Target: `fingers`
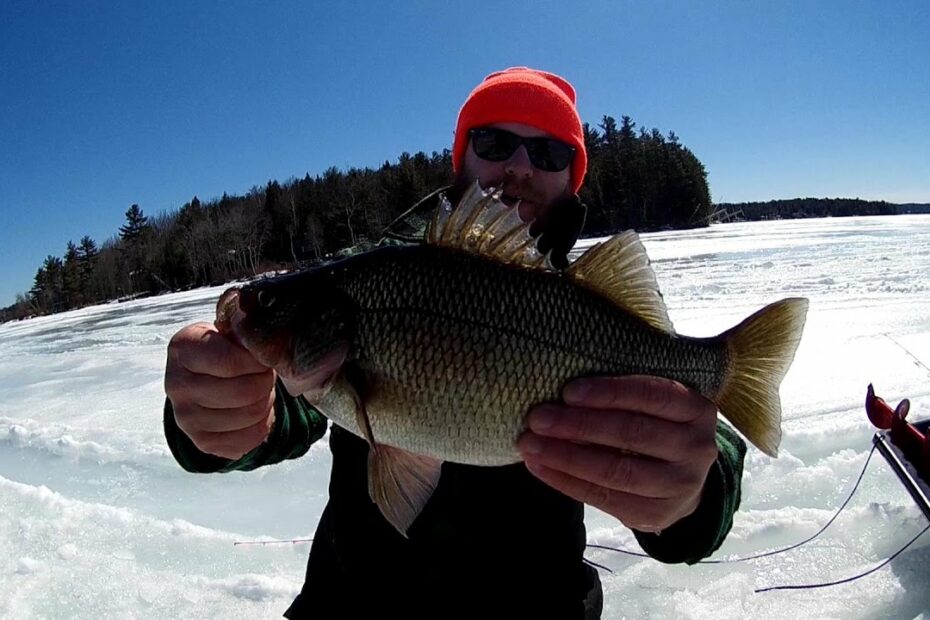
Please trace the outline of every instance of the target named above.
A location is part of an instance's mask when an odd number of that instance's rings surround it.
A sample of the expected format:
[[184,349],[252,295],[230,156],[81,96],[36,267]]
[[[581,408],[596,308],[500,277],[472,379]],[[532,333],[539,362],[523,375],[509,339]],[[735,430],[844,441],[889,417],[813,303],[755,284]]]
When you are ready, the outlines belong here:
[[567,405],[553,404],[543,405],[532,410],[528,418],[530,429],[540,435],[573,441],[612,447],[670,461],[698,460],[706,463],[716,457],[715,435],[717,416],[716,406],[697,392],[669,379],[641,376],[583,378],[569,383],[562,392]]
[[241,430],[250,427],[267,418],[274,409],[275,393],[273,389],[258,401],[241,407],[218,409],[191,403],[175,408],[175,419],[180,429],[188,434],[201,432],[216,433]]
[[628,527],[641,531],[656,532],[667,528],[696,509],[699,502],[699,495],[686,501],[675,498],[649,498],[606,488],[541,464],[527,462],[527,467],[539,479],[573,499],[595,507],[617,518]]
[[254,403],[263,398],[267,398],[268,394],[274,390],[275,374],[273,370],[265,368],[261,374],[250,374],[229,378],[220,378],[206,374],[196,374],[185,371],[175,372],[166,377],[166,392],[175,404],[190,403],[213,409],[234,409]]
[[531,411],[528,418],[529,427],[534,433],[548,437],[610,447],[670,461],[677,461],[683,458],[690,458],[693,452],[715,446],[713,442],[716,420],[716,410],[706,410],[711,417],[697,429],[695,424],[684,424],[633,411],[624,411],[592,409],[559,405],[543,405]]
[[643,531],[661,530],[693,512],[697,507],[708,472],[717,456],[716,435],[717,407],[696,392],[668,379],[640,376],[586,378],[570,382],[563,390],[564,404],[546,404],[533,409],[528,416],[529,431],[517,443],[529,470],[540,479],[569,496],[612,514],[630,527]]
[[232,342],[207,323],[200,323],[184,327],[169,342],[165,378],[165,391],[176,407],[184,407],[189,404],[215,409],[233,409],[247,406],[268,397],[274,386],[275,376],[272,370],[259,364],[246,350]]
[[617,491],[646,498],[671,498],[689,494],[702,486],[707,472],[691,466],[667,462],[630,453],[621,453],[613,449],[546,438],[529,433],[520,438],[518,446],[525,455],[528,465],[540,465],[553,469],[607,491]]
[[716,412],[716,407],[697,392],[669,379],[650,376],[619,376],[617,377],[594,377],[575,380],[567,384],[563,390],[563,399],[566,404],[596,409],[609,409],[647,412],[654,416],[677,422],[687,422],[712,409]]
[[176,333],[169,344],[169,364],[173,362],[177,366],[196,374],[204,374],[224,378],[238,377],[243,375],[264,372],[269,370],[260,363],[245,349],[217,331],[213,325],[206,323],[197,323],[189,326]]
[[273,411],[264,419],[251,426],[240,430],[214,433],[203,431],[198,431],[188,434],[193,443],[203,452],[234,460],[240,458],[263,443],[270,433],[274,423],[274,416]]
[[275,372],[257,362],[248,351],[219,333],[214,326],[206,323],[199,323],[185,327],[176,334],[169,343],[165,377],[165,391],[173,406],[176,424],[201,451],[227,458],[236,459],[254,449],[266,439],[274,423]]

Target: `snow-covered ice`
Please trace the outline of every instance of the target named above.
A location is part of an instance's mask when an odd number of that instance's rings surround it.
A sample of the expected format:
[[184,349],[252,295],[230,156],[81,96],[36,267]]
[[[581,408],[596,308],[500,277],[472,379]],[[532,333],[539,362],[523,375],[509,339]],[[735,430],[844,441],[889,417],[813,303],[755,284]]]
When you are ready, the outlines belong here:
[[[164,444],[161,425],[165,352],[170,335],[189,322],[211,319],[220,287],[94,307],[0,326],[0,610],[3,618],[276,618],[286,609],[302,583],[309,544],[233,545],[237,542],[311,537],[327,496],[329,453],[323,440],[301,459],[247,473],[199,476],[182,472]],[[643,235],[677,331],[690,335],[714,335],[767,303],[786,296],[808,296],[812,304],[803,340],[782,389],[785,434],[778,460],[751,448],[747,458],[742,501],[732,532],[715,558],[737,557],[802,541],[822,526],[846,497],[870,450],[872,431],[862,407],[868,382],[891,403],[908,396],[913,417],[930,417],[930,372],[911,356],[930,366],[930,215],[799,220],[718,225],[708,229]],[[800,549],[746,563],[674,566],[600,550],[589,550],[588,558],[615,571],[603,576],[607,618],[916,618],[930,611],[930,533],[923,537],[889,566],[855,583],[823,589],[754,594],[758,587],[830,581],[865,571],[891,555],[926,525],[925,519],[880,457],[875,456],[854,500],[824,535]],[[638,550],[632,534],[607,515],[588,509],[589,542]]]

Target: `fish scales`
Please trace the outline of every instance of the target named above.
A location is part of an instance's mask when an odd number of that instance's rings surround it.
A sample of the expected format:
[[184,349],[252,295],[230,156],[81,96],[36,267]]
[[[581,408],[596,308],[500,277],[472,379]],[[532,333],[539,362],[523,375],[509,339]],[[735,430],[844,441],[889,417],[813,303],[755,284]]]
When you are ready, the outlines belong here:
[[[524,416],[533,403],[558,400],[560,387],[569,378],[597,374],[653,374],[676,379],[710,396],[719,388],[727,352],[722,342],[674,337],[652,328],[588,290],[572,284],[560,274],[516,268],[457,251],[427,246],[385,248],[345,261],[336,279],[336,287],[344,291],[355,307],[356,340],[353,345],[356,362],[366,378],[366,407],[374,435],[381,442],[451,461],[480,465],[500,465],[520,460],[513,443],[525,427]],[[327,411],[360,435],[353,411]]]

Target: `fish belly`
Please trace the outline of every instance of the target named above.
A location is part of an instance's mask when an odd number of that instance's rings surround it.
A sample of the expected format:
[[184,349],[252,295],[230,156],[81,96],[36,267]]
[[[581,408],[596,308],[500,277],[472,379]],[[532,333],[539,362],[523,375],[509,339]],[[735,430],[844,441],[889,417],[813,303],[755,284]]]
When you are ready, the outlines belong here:
[[362,355],[358,361],[365,382],[363,399],[376,441],[443,460],[474,465],[504,465],[521,460],[514,443],[525,429],[525,417],[532,404],[557,400],[563,377],[577,374],[585,365],[582,359],[535,344],[519,335],[509,334],[489,326],[467,324],[446,318],[427,317],[413,313],[388,313],[361,330]]

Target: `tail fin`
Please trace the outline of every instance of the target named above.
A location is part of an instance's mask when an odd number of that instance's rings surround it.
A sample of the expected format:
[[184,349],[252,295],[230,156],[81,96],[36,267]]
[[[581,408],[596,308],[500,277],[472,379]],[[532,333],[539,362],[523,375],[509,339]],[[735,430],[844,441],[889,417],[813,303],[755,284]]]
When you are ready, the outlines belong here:
[[726,339],[730,356],[730,369],[716,400],[722,414],[752,443],[769,456],[776,456],[781,438],[781,408],[779,386],[792,362],[802,334],[809,302],[803,298],[788,298],[769,304],[720,336]]

